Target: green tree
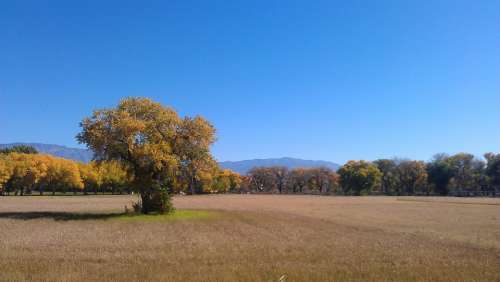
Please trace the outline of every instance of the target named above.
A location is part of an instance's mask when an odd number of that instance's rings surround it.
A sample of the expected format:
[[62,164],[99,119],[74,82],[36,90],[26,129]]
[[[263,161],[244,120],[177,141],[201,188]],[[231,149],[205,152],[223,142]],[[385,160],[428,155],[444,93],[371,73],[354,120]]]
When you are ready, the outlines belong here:
[[367,194],[376,189],[380,186],[382,174],[378,168],[374,165],[368,162],[362,160],[360,161],[350,161],[339,169],[340,182],[344,193],[349,194],[356,195]]

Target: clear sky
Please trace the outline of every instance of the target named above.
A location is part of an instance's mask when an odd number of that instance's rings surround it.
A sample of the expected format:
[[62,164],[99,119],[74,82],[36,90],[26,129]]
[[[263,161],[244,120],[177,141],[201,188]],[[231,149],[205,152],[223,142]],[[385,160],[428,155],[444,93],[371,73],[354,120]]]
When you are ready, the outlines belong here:
[[467,151],[479,155],[488,151],[500,151],[500,1],[438,1],[382,1],[274,1],[270,0],[226,1],[20,1],[0,2],[0,142],[40,142],[82,147],[73,139],[79,130],[78,123],[94,109],[115,105],[121,97],[146,96],[175,108],[183,115],[201,114],[211,120],[218,129],[218,140],[213,153],[220,160],[236,160],[285,156],[341,162],[351,159],[372,159],[396,156],[427,160],[435,153]]

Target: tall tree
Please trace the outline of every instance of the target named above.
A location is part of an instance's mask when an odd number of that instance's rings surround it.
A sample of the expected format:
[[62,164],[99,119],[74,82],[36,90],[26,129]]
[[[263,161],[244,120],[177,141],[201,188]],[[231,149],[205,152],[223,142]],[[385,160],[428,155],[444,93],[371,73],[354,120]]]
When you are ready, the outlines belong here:
[[173,188],[178,171],[183,171],[189,178],[189,183],[193,182],[195,167],[194,161],[202,162],[206,157],[210,157],[208,148],[215,138],[213,128],[201,118],[187,119],[182,120],[174,110],[146,98],[128,98],[121,101],[116,108],[99,110],[95,111],[92,116],[84,119],[81,123],[82,132],[76,136],[79,142],[87,145],[95,154],[95,159],[99,161],[106,160],[116,160],[122,162],[130,172],[133,179],[133,188],[141,195],[142,213],[158,212],[162,213],[169,212],[173,209],[170,199],[169,192]]

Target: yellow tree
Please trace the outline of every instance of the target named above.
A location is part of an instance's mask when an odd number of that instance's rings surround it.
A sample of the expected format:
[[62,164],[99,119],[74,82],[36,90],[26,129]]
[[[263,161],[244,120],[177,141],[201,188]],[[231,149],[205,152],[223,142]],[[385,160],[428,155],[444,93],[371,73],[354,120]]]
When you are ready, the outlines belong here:
[[16,196],[20,192],[21,195],[23,195],[26,185],[30,182],[30,178],[28,172],[30,165],[28,161],[23,154],[14,153],[9,154],[10,162],[12,166],[12,173],[11,177],[9,181],[10,190],[14,190]]
[[[198,160],[210,155],[206,151],[214,138],[210,137],[213,130],[202,118],[188,119],[182,120],[174,110],[146,98],[128,98],[121,101],[116,108],[106,109],[94,111],[92,116],[84,119],[81,123],[82,132],[76,136],[79,142],[85,144],[94,151],[96,161],[116,160],[124,164],[131,173],[133,180],[133,188],[141,194],[142,213],[158,212],[162,213],[172,211],[172,207],[168,190],[173,188],[179,167],[183,167],[185,172],[194,167],[193,160]],[[189,183],[193,183],[196,174],[189,171]]]
[[38,155],[29,155],[32,160],[31,163],[31,167],[29,170],[29,174],[31,174],[32,182],[30,186],[28,187],[30,194],[31,192],[35,186],[38,186],[40,192],[40,187],[39,187],[42,180],[46,175],[48,170],[47,159],[51,157],[47,155],[40,155],[36,154]]
[[84,185],[84,192],[86,195],[89,191],[93,191],[96,195],[97,194],[97,190],[100,185],[101,181],[99,172],[98,168],[94,162],[91,162],[87,164],[83,163],[78,163],[78,166],[81,178]]
[[15,191],[16,196],[18,193],[22,196],[26,193],[31,193],[32,190],[45,175],[47,170],[47,167],[44,161],[44,157],[39,155],[32,154],[18,153],[10,153],[8,157],[12,166],[12,175],[10,179],[10,184]]
[[47,169],[45,175],[41,180],[41,186],[47,187],[51,189],[53,196],[57,191],[61,191],[64,193],[69,189],[76,193],[76,191],[84,189],[84,184],[81,177],[79,168],[77,164],[73,161],[68,160],[60,158],[50,157],[46,159]]

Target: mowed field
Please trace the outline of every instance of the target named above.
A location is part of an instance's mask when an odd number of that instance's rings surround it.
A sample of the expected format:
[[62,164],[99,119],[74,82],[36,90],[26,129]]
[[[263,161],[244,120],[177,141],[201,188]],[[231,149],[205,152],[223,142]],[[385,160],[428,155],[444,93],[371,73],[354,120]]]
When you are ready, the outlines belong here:
[[118,216],[137,198],[133,196],[20,197],[0,197],[0,281],[267,281],[500,281],[500,199],[399,197],[340,197],[249,195],[219,195],[211,196],[177,197],[173,200],[179,212],[175,216],[145,217]]

